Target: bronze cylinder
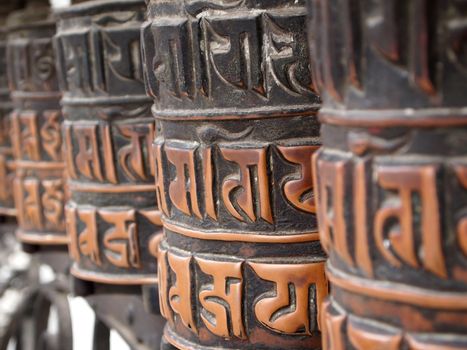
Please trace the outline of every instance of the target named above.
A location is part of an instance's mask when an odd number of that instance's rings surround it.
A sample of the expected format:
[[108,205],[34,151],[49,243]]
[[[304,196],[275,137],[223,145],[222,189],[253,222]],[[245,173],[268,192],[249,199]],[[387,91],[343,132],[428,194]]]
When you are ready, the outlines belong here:
[[324,256],[318,240],[312,184],[311,157],[319,146],[319,129],[315,116],[319,100],[313,90],[308,65],[304,1],[152,1],[148,3],[148,20],[142,28],[143,48],[147,90],[154,99],[153,113],[156,120],[157,134],[154,145],[157,198],[163,215],[164,236],[161,243],[152,245],[159,258],[159,286],[161,311],[168,321],[164,339],[179,349],[227,348],[232,349],[320,349],[320,335],[317,317],[320,303],[327,294],[327,283],[324,276]]
[[18,222],[17,238],[23,243],[35,245],[43,245],[64,246],[67,242],[65,231],[64,208],[65,193],[64,188],[64,168],[62,156],[62,140],[60,132],[62,117],[59,103],[60,97],[55,66],[55,59],[52,46],[52,38],[55,33],[55,24],[50,17],[49,8],[44,3],[32,1],[25,9],[11,14],[8,19],[7,59],[10,91],[14,109],[10,117],[12,142],[16,169],[14,184],[14,196]]
[[467,44],[466,3],[457,1],[329,1],[310,1],[311,39],[312,60],[323,104],[321,114],[323,147],[314,157],[320,239],[329,256],[327,273],[331,286],[331,297],[323,308],[321,323],[325,350],[366,349],[411,350],[467,349],[467,146],[467,102],[464,95],[467,87],[467,57],[464,52]]
[[152,160],[151,145],[155,133],[154,122],[150,112],[150,100],[145,93],[140,52],[139,29],[144,17],[145,4],[143,0],[90,1],[57,11],[59,22],[55,44],[58,57],[60,82],[63,93],[62,105],[65,118],[63,134],[70,198],[66,205],[67,231],[70,239],[69,252],[74,264],[71,270],[72,275],[83,280],[113,285],[136,285],[156,283],[156,262],[148,250],[149,240],[160,231],[160,215],[157,208],[154,187],[154,165]]

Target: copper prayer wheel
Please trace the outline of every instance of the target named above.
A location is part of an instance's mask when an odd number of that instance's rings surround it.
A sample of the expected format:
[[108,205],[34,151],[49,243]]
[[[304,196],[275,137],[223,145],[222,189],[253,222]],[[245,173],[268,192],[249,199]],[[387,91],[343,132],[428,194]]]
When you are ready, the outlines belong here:
[[[14,205],[13,194],[13,182],[15,174],[14,167],[14,158],[10,138],[10,127],[9,114],[12,109],[12,104],[9,95],[6,59],[6,39],[5,18],[0,19],[0,102],[0,215],[15,216],[16,212]],[[0,9],[0,16],[2,11]]]
[[316,117],[319,100],[313,90],[308,65],[304,1],[152,1],[148,3],[149,19],[142,27],[143,49],[147,90],[153,98],[157,132],[154,147],[157,198],[163,215],[164,234],[161,242],[154,241],[151,247],[157,256],[161,313],[168,319],[163,341],[181,349],[320,349],[320,336],[318,321],[319,305],[327,294],[327,283],[324,276],[324,255],[318,239],[312,184],[311,156],[319,147],[319,128]]
[[390,350],[467,349],[467,224],[467,117],[465,93],[467,86],[467,23],[467,3],[458,1],[310,1],[312,60],[323,104],[321,114],[323,147],[314,157],[320,239],[329,256],[327,273],[331,286],[331,297],[323,308],[321,323],[324,350],[365,349],[385,349]]
[[146,96],[141,62],[139,33],[145,12],[145,5],[143,0],[90,1],[57,10],[58,30],[55,42],[58,59],[63,111],[65,118],[63,133],[70,198],[66,206],[67,233],[70,239],[69,248],[70,257],[74,262],[71,272],[77,279],[109,285],[143,285],[156,283],[157,264],[148,248],[150,239],[161,231],[160,215],[156,203],[151,145],[155,133],[154,122],[150,110],[150,99]]
[[62,140],[60,132],[62,117],[59,103],[60,99],[52,42],[52,38],[55,33],[55,23],[51,20],[47,1],[30,1],[25,9],[11,14],[8,19],[7,64],[8,68],[10,91],[14,109],[10,116],[12,142],[16,171],[14,182],[14,196],[18,222],[17,238],[23,243],[35,246],[64,246],[67,242],[65,231],[64,208],[65,193],[64,188],[64,168],[62,156]]

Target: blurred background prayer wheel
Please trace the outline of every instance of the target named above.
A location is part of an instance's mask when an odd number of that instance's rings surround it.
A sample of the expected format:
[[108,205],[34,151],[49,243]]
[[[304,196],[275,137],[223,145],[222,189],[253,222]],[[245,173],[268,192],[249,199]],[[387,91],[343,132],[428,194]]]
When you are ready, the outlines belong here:
[[19,7],[18,1],[4,1],[0,6],[0,215],[10,217],[16,215],[16,211],[13,198],[13,183],[15,174],[14,167],[14,162],[13,149],[11,143],[11,132],[9,114],[13,108],[10,96],[8,85],[7,64],[6,55],[7,37],[6,20],[9,13]]
[[359,1],[310,1],[311,45],[313,66],[323,103],[321,113],[323,147],[314,158],[318,214],[321,242],[330,256],[326,271],[331,285],[331,297],[322,311],[323,346],[325,350],[359,349],[416,350],[467,349],[467,116],[465,92],[467,88],[467,3],[459,1],[372,1],[364,5]]
[[155,133],[154,122],[150,110],[150,100],[145,93],[141,61],[139,31],[145,12],[145,5],[143,0],[115,0],[111,1],[89,1],[56,11],[59,20],[58,32],[55,40],[63,99],[62,103],[65,119],[63,134],[70,198],[66,206],[67,232],[70,239],[69,252],[74,262],[71,272],[77,279],[110,285],[134,285],[157,284],[156,262],[148,250],[150,239],[161,231],[160,215],[156,203],[151,145]]
[[209,349],[214,348],[245,349],[320,349],[318,310],[328,291],[324,273],[324,255],[318,240],[312,184],[311,157],[319,146],[319,127],[315,115],[320,102],[313,90],[310,76],[306,41],[304,1],[152,1],[147,4],[149,17],[142,29],[143,51],[147,89],[154,100],[153,112],[157,129],[154,150],[157,198],[163,215],[164,236],[161,242],[154,241],[151,246],[159,262],[159,286],[161,311],[168,321],[163,340],[180,349]]
[[62,146],[61,129],[62,116],[59,103],[60,99],[52,42],[56,27],[51,17],[47,1],[32,0],[25,9],[11,14],[8,19],[7,64],[11,97],[14,109],[10,116],[12,142],[16,172],[14,182],[14,196],[18,222],[17,238],[26,246],[44,248],[50,246],[61,249],[66,246],[68,240],[65,233],[64,202],[65,198],[64,183],[64,166],[62,156]]

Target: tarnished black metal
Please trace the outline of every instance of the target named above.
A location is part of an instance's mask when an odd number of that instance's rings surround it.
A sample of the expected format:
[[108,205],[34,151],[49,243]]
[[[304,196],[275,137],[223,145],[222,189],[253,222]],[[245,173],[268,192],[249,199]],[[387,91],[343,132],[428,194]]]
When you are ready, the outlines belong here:
[[15,207],[16,207],[19,227],[17,234],[19,240],[24,243],[38,246],[45,245],[64,246],[68,242],[65,233],[64,206],[64,166],[62,160],[61,138],[60,131],[62,117],[59,104],[60,97],[52,45],[52,38],[55,33],[55,24],[51,19],[47,1],[31,1],[25,9],[11,14],[8,19],[7,61],[11,96],[15,108],[10,117],[12,140],[16,171],[14,183]]
[[67,206],[67,230],[70,238],[69,251],[74,262],[72,273],[78,279],[114,285],[156,284],[156,262],[148,250],[150,239],[160,231],[160,215],[157,208],[154,190],[154,174],[150,149],[154,133],[154,122],[150,114],[150,101],[145,92],[140,54],[139,30],[145,14],[145,5],[143,0],[107,0],[103,1],[90,1],[57,11],[59,26],[55,43],[58,56],[63,97],[62,104],[66,120],[63,131],[70,197]]
[[170,343],[179,349],[320,349],[320,334],[317,319],[320,302],[327,294],[327,284],[324,275],[324,257],[318,239],[312,189],[311,156],[319,148],[318,125],[315,116],[319,100],[313,90],[308,65],[304,1],[267,0],[229,1],[152,1],[147,4],[149,17],[142,29],[143,51],[147,89],[154,100],[153,113],[156,119],[157,134],[154,146],[157,197],[163,216],[164,236],[161,243],[151,242],[158,256],[160,301],[161,311],[168,320],[163,347]]
[[12,104],[9,94],[6,55],[6,42],[7,38],[6,19],[10,12],[19,8],[18,2],[5,0],[0,5],[0,215],[15,216],[16,212],[13,199],[13,187],[14,173],[13,152],[10,139],[11,128],[8,116],[12,109]]
[[467,101],[465,95],[467,87],[467,3],[462,1],[396,1],[310,0],[312,59],[323,104],[321,112],[323,149],[315,157],[318,218],[321,242],[329,254],[327,274],[331,284],[331,298],[323,308],[321,323],[325,350],[365,349],[412,350],[467,349],[467,177]]

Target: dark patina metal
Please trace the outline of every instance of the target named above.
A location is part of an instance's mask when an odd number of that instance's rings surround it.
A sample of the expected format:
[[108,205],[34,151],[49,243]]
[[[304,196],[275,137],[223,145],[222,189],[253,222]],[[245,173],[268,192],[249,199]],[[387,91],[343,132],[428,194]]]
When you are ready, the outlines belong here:
[[318,240],[312,185],[311,156],[319,148],[318,126],[315,116],[319,100],[313,91],[308,68],[304,1],[157,1],[148,2],[149,19],[142,27],[143,49],[147,89],[154,99],[153,113],[156,119],[157,134],[154,146],[157,197],[163,216],[164,235],[161,243],[154,241],[151,246],[159,262],[160,310],[168,320],[164,342],[181,349],[233,348],[238,349],[320,349],[320,334],[317,320],[318,306],[327,294],[327,283],[324,276],[324,256]]
[[70,238],[69,251],[74,263],[71,273],[79,279],[115,285],[136,285],[156,283],[156,262],[148,250],[149,240],[160,231],[160,218],[154,193],[154,173],[150,149],[154,133],[154,122],[150,114],[150,104],[145,92],[140,54],[139,29],[143,20],[145,7],[144,1],[135,0],[90,1],[58,11],[59,25],[55,43],[59,59],[63,109],[66,119],[63,131],[70,197],[66,209],[68,234]]
[[453,1],[311,1],[312,59],[323,103],[321,112],[323,149],[315,156],[317,201],[321,241],[330,258],[326,269],[331,285],[331,298],[323,308],[321,322],[325,350],[365,349],[412,350],[467,348],[467,146],[467,118],[465,92],[467,88],[466,23],[467,7],[465,2]]
[[10,139],[10,124],[8,116],[12,109],[12,105],[9,94],[8,83],[6,57],[6,44],[7,36],[6,23],[6,18],[11,11],[15,9],[14,2],[7,2],[0,4],[0,215],[12,216],[16,215],[13,198],[14,163],[13,151]]
[[50,13],[46,1],[31,1],[25,9],[11,14],[8,19],[7,61],[11,96],[15,108],[10,116],[11,132],[16,171],[14,183],[14,194],[19,228],[17,232],[18,239],[23,243],[36,246],[47,245],[62,246],[66,244],[64,212],[64,166],[62,160],[61,138],[60,131],[62,117],[59,104],[60,94],[58,87],[52,43],[52,38],[55,33],[55,24],[50,18]]

